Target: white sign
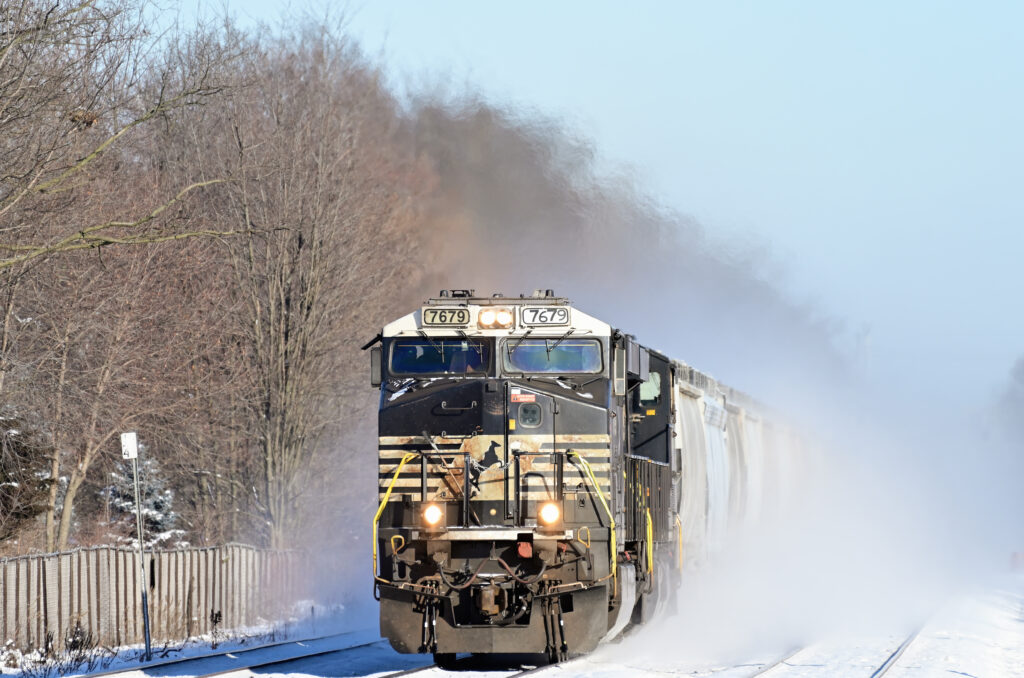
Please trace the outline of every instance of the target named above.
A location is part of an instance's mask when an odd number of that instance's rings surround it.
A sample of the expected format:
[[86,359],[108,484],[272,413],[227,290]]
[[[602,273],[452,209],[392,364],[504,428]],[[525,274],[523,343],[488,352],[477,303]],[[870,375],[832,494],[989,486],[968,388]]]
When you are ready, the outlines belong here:
[[127,460],[137,458],[138,454],[137,432],[126,432],[121,434],[121,446],[123,459]]

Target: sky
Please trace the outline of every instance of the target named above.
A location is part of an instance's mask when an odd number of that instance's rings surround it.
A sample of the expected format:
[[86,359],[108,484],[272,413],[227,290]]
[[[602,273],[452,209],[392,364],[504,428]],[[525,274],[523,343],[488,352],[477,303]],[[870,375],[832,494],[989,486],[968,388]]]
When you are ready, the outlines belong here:
[[365,1],[360,3],[287,5],[259,0],[229,7],[238,19],[273,22],[284,12],[343,10],[351,33],[382,63],[396,90],[470,86],[497,103],[559,119],[593,142],[604,168],[629,171],[661,206],[695,218],[722,248],[761,254],[768,263],[759,271],[797,303],[809,305],[838,324],[837,341],[870,380],[915,384],[926,392],[948,391],[948,402],[973,411],[983,409],[998,395],[1015,360],[1024,354],[1024,319],[1017,296],[1024,287],[1024,110],[1024,5],[1017,3],[889,2],[575,2]]

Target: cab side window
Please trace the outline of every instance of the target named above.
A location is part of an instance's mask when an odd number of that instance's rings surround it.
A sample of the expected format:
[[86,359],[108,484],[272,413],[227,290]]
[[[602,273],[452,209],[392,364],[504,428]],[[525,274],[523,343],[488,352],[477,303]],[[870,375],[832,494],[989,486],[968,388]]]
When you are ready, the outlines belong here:
[[651,371],[647,380],[640,384],[638,391],[639,404],[643,406],[655,406],[659,404],[661,400],[661,374],[655,371]]

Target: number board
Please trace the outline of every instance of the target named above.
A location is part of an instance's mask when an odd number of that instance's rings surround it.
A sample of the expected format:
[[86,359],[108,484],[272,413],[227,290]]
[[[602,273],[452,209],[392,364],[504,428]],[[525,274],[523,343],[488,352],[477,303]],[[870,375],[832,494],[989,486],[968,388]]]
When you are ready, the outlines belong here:
[[523,307],[521,310],[521,324],[527,326],[547,326],[568,325],[570,315],[568,307]]
[[466,308],[451,308],[429,307],[423,309],[422,316],[424,325],[438,326],[464,326],[469,324],[470,320],[470,311]]

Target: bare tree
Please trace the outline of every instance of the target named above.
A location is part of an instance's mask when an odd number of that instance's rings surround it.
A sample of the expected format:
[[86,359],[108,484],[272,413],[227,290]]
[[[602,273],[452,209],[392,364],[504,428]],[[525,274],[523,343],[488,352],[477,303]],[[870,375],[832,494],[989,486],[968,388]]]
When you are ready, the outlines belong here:
[[211,248],[207,242],[186,241],[172,245],[175,251],[168,261],[188,263],[166,278],[174,280],[174,290],[164,289],[158,302],[175,310],[173,316],[167,317],[165,330],[167,360],[181,367],[160,371],[161,388],[177,394],[176,405],[150,421],[146,432],[153,454],[162,455],[164,470],[176,477],[177,507],[193,541],[208,544],[247,538],[261,517],[252,502],[251,479],[259,475],[254,457],[254,439],[247,408],[249,364],[234,319],[240,306],[233,272],[224,246]]
[[[97,88],[94,107],[57,97],[48,110],[103,111],[70,122],[58,114],[45,128],[29,122],[14,134],[47,140],[46,152],[21,153],[0,138],[0,148],[19,169],[0,181],[0,246],[5,289],[0,396],[26,416],[37,436],[43,494],[23,503],[29,513],[43,511],[45,548],[58,549],[103,534],[92,528],[99,480],[116,454],[117,433],[137,427],[174,482],[183,523],[201,543],[253,537],[279,547],[294,540],[304,522],[303,505],[329,493],[333,501],[356,485],[335,482],[330,470],[358,469],[366,488],[373,473],[371,441],[350,435],[373,416],[359,346],[397,308],[404,307],[431,257],[418,248],[416,199],[430,192],[432,172],[404,143],[405,123],[376,73],[350,44],[323,26],[303,27],[262,42],[228,28],[197,34],[166,49],[160,59],[138,60],[131,79],[135,99]],[[191,90],[203,63],[226,63],[231,48],[247,55],[216,75],[228,88],[215,98],[213,89]],[[97,4],[55,6],[68,30]],[[176,99],[147,119],[139,101],[167,101],[170,91],[193,91],[195,98]],[[49,29],[52,20],[27,11],[21,23]],[[144,248],[105,248],[106,243],[161,242]],[[47,52],[51,65],[63,63],[54,37]],[[228,239],[177,238],[197,234],[242,234]],[[23,67],[42,68],[39,56],[23,60]],[[205,200],[185,200],[200,185]]]
[[248,58],[238,77],[251,86],[233,90],[220,111],[206,110],[190,136],[197,141],[196,153],[210,172],[232,177],[232,183],[217,188],[209,218],[251,233],[228,243],[239,304],[233,318],[240,343],[234,358],[247,361],[235,371],[247,380],[245,416],[254,433],[243,445],[259,461],[258,474],[247,483],[267,544],[283,546],[299,531],[300,505],[324,461],[325,441],[332,440],[343,417],[349,362],[367,327],[352,316],[375,317],[384,286],[407,275],[410,199],[417,187],[419,167],[394,146],[389,125],[396,122],[396,107],[380,86],[378,77],[353,47],[322,26],[306,26],[277,40],[247,44]]
[[44,462],[39,442],[31,430],[26,430],[19,419],[12,417],[1,417],[0,422],[0,542],[16,534],[19,529],[43,510],[47,483],[42,479]]
[[[174,208],[196,191],[221,180],[216,177],[149,194],[148,201],[134,209],[111,213],[90,223],[68,227],[65,215],[92,194],[91,185],[97,174],[111,169],[96,167],[124,143],[131,133],[161,119],[170,111],[198,104],[219,91],[214,62],[189,63],[193,67],[184,73],[178,60],[154,57],[164,45],[146,31],[145,5],[137,0],[0,0],[0,270],[47,255],[114,244],[158,242],[186,237],[223,233],[180,229],[181,224],[170,218]],[[131,153],[115,160],[131,162]]]
[[40,267],[30,289],[23,292],[20,307],[30,321],[30,330],[21,331],[19,360],[25,365],[7,398],[16,398],[20,416],[40,441],[35,457],[47,460],[48,491],[45,506],[45,547],[49,550],[65,548],[70,540],[81,489],[106,451],[110,459],[116,458],[116,435],[132,426],[148,426],[151,420],[176,407],[185,398],[177,384],[181,381],[180,350],[169,350],[175,339],[165,331],[176,317],[176,305],[163,305],[158,293],[164,288],[170,263],[165,261],[159,248],[128,249],[99,257],[94,253],[67,254],[60,265]]
[[[137,330],[147,324],[144,309],[154,308],[138,285],[145,276],[138,266],[149,266],[148,281],[155,278],[153,252],[129,265],[131,284],[103,262],[119,258],[113,255],[74,258],[73,251],[126,243],[150,243],[224,234],[224,229],[191,228],[187,199],[199,190],[222,181],[214,176],[174,184],[153,160],[148,143],[156,124],[215,97],[232,49],[209,39],[208,32],[154,35],[149,29],[155,14],[144,0],[0,1],[0,302],[0,409],[23,422],[40,443],[37,456],[46,456],[45,548],[67,545],[78,494],[101,450],[126,423],[117,413],[155,417],[169,408],[166,400],[183,396],[173,377],[142,407],[133,406],[127,375],[141,359]],[[46,259],[57,252],[73,258],[52,266]],[[145,387],[152,388],[159,379],[145,377]]]

